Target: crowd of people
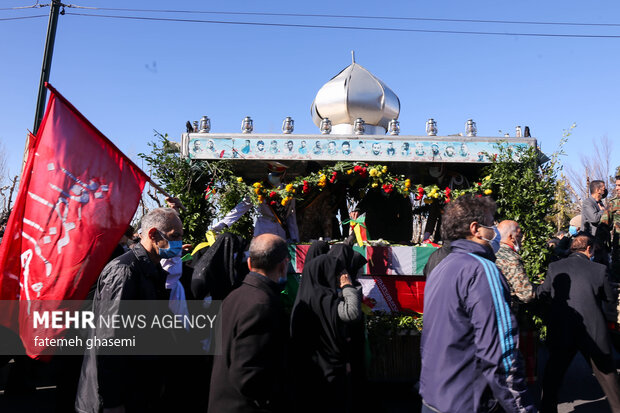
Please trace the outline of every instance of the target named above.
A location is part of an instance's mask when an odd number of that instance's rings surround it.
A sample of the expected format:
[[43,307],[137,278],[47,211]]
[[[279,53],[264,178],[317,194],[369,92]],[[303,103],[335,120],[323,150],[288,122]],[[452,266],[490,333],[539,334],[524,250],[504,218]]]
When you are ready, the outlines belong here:
[[[93,292],[93,310],[96,316],[118,311],[120,300],[172,300],[176,287],[183,291],[182,300],[223,300],[221,311],[221,354],[180,357],[152,356],[113,356],[97,354],[94,349],[85,353],[75,391],[75,408],[77,412],[97,413],[174,411],[247,412],[275,412],[308,411],[346,412],[359,407],[365,380],[364,361],[364,327],[361,306],[361,287],[355,276],[367,260],[346,244],[332,246],[320,240],[312,243],[305,261],[301,283],[292,307],[287,311],[281,298],[289,267],[288,243],[280,235],[265,233],[255,236],[249,245],[248,258],[244,260],[245,245],[241,238],[230,233],[219,234],[216,242],[192,260],[191,267],[183,263],[175,270],[174,260],[179,258],[182,248],[183,227],[177,212],[170,207],[151,210],[142,220],[140,240],[125,253],[109,262],[99,277]],[[322,396],[316,397],[317,389]]]
[[[121,300],[169,300],[172,313],[189,311],[177,303],[192,300],[223,300],[221,315],[221,354],[182,357],[150,356],[106,356],[87,351],[83,358],[64,361],[66,384],[61,391],[76,412],[89,413],[181,411],[238,412],[349,412],[365,410],[363,394],[367,391],[364,348],[365,334],[361,286],[356,277],[367,260],[346,243],[332,246],[317,240],[308,249],[298,290],[287,307],[283,300],[290,258],[286,239],[295,238],[281,227],[256,234],[247,248],[244,239],[227,232],[220,234],[214,244],[196,254],[191,262],[181,262],[183,227],[177,208],[156,208],[141,219],[140,236],[130,248],[116,252],[92,288],[93,309],[97,314],[117,312]],[[464,195],[446,205],[441,221],[442,247],[432,254],[425,268],[424,319],[420,350],[422,363],[419,386],[423,412],[556,412],[562,379],[577,351],[589,362],[613,412],[620,412],[620,392],[607,321],[617,321],[615,284],[619,279],[620,196],[613,199],[606,207],[602,202],[607,192],[603,181],[593,181],[590,186],[591,195],[584,203],[580,222],[572,221],[568,233],[561,233],[553,244],[554,257],[543,282],[531,282],[519,253],[526,234],[516,220],[495,221],[496,206],[492,198]],[[537,402],[527,386],[519,331],[527,321],[524,308],[536,304],[548,327],[547,344],[549,355],[542,380],[542,399]],[[616,194],[620,195],[620,177],[616,177]],[[278,178],[284,171],[276,171],[273,178]]]
[[[489,199],[462,196],[445,208],[442,225],[443,247],[433,253],[425,269],[424,325],[421,344],[422,368],[420,380],[420,393],[423,398],[422,412],[528,412],[532,411],[557,412],[558,396],[565,373],[579,351],[591,366],[613,412],[620,412],[620,388],[613,355],[613,346],[607,326],[608,322],[617,322],[617,305],[618,255],[620,176],[616,176],[616,196],[606,207],[602,201],[608,193],[602,180],[590,183],[590,197],[583,202],[581,221],[573,220],[568,233],[560,233],[557,242],[549,243],[554,249],[554,261],[550,264],[543,283],[532,283],[526,272],[519,254],[524,234],[516,221],[503,221],[494,226],[495,203]],[[547,326],[546,346],[550,355],[543,372],[541,401],[537,402],[526,382],[519,330],[527,321],[522,308],[535,303]]]

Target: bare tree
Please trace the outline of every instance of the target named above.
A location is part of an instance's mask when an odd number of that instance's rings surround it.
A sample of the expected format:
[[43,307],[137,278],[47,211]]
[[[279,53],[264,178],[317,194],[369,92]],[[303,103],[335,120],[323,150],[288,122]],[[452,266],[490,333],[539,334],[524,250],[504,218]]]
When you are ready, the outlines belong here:
[[581,167],[578,169],[568,166],[567,171],[569,192],[573,198],[577,210],[581,211],[581,205],[583,200],[589,197],[589,185],[592,180],[604,180],[609,189],[613,181],[611,161],[611,155],[613,148],[613,143],[606,135],[596,140],[592,139],[592,151],[588,154],[582,154],[581,159]]
[[13,197],[18,181],[18,176],[11,177],[9,174],[6,152],[4,145],[0,143],[0,216],[8,216],[8,213],[11,209]]

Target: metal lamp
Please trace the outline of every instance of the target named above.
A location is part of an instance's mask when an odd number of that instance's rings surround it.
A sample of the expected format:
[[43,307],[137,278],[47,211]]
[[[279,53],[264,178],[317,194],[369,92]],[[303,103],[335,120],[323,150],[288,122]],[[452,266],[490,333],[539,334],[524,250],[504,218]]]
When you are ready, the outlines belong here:
[[248,134],[253,132],[253,120],[248,116],[246,116],[243,120],[241,125],[242,133]]
[[332,130],[332,124],[329,118],[323,118],[320,123],[320,129],[322,134],[330,134]]
[[426,123],[426,132],[428,136],[436,136],[438,132],[437,126],[437,122],[432,118],[430,118]]
[[200,128],[199,132],[202,133],[209,133],[211,128],[211,124],[210,119],[206,116],[202,116],[201,120],[200,121]]
[[354,122],[354,131],[356,135],[363,135],[365,131],[365,126],[364,128],[365,123],[363,119],[361,118],[357,118]]
[[471,119],[469,119],[466,124],[465,133],[466,131],[466,136],[470,137],[474,137],[477,135],[477,131],[476,122],[475,122]]
[[400,126],[399,121],[395,120],[397,119],[393,119],[389,122],[388,126],[388,130],[389,134],[394,136],[399,135],[400,131]]
[[284,121],[283,120],[282,130],[284,134],[290,134],[293,132],[294,128],[294,120],[290,117],[286,117]]

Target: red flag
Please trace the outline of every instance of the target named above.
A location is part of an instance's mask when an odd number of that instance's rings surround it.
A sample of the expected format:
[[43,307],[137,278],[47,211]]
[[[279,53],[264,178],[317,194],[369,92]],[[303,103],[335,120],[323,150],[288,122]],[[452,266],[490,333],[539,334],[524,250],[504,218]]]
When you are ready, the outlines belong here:
[[[51,93],[44,118],[36,137],[31,141],[29,154],[20,185],[19,192],[0,247],[0,300],[80,300],[84,299],[134,215],[148,177],[51,86],[46,84]],[[0,323],[15,330],[17,305],[12,310],[0,314]],[[19,315],[23,344],[29,313]]]

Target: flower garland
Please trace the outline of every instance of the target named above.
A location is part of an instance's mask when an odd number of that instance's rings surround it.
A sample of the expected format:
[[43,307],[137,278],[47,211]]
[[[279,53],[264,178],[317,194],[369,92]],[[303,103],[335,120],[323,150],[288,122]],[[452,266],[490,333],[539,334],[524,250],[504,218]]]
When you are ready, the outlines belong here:
[[[326,167],[305,177],[297,177],[291,182],[279,188],[271,188],[264,186],[262,182],[246,183],[242,177],[238,177],[232,182],[228,182],[221,190],[225,191],[232,188],[248,196],[254,204],[268,203],[272,206],[280,205],[285,206],[293,199],[302,199],[314,189],[321,191],[327,187],[341,181],[352,183],[360,182],[364,185],[360,188],[366,190],[380,188],[384,193],[389,194],[395,192],[404,196],[413,195],[414,199],[429,204],[436,202],[448,203],[459,196],[469,193],[479,197],[492,194],[491,184],[492,180],[490,175],[466,189],[439,188],[436,184],[424,186],[420,185],[413,185],[411,179],[404,176],[390,173],[387,165],[377,164],[370,165],[363,162],[339,162],[331,166]],[[215,188],[209,187],[206,192],[215,193]]]

